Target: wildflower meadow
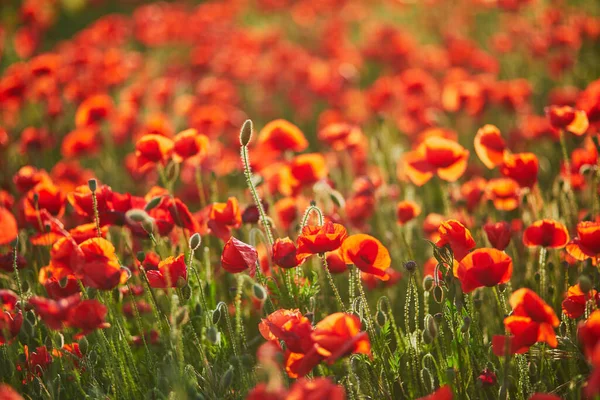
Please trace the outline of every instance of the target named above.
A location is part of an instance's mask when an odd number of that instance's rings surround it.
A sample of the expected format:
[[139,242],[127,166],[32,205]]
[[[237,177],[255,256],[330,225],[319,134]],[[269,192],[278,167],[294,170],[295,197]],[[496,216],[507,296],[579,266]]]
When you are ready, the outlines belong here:
[[265,400],[461,399],[572,400],[600,398],[600,1],[592,0],[186,0],[158,2],[139,0],[0,0],[0,400],[48,399]]

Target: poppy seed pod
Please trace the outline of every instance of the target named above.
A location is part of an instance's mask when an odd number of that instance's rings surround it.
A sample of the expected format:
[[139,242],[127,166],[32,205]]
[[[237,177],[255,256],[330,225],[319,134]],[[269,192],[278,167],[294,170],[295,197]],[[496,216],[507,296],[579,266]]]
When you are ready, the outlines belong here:
[[88,186],[91,192],[95,192],[97,189],[97,180],[95,179],[89,179],[88,182]]
[[416,270],[418,266],[416,262],[414,260],[410,260],[406,262],[403,265],[407,272],[412,273],[414,273]]
[[249,119],[244,122],[244,123],[241,128],[240,133],[240,142],[242,146],[247,146],[249,143],[251,139],[253,131],[253,125],[252,121]]
[[136,257],[139,262],[143,262],[144,261],[146,256],[144,252],[143,251],[139,251],[136,253]]

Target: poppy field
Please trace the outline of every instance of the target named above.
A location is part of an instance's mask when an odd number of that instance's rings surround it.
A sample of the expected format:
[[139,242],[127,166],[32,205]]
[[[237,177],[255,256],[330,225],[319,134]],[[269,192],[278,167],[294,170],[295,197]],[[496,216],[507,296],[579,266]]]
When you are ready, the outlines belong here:
[[245,399],[249,400],[476,399],[596,399],[600,397],[600,2],[583,0],[255,0],[150,2],[137,0],[13,0],[0,4],[0,399]]

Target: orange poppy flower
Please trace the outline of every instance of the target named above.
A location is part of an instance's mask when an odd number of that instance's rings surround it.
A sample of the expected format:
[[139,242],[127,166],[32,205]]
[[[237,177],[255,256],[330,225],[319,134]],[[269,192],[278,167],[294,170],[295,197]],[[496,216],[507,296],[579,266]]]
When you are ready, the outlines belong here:
[[114,246],[107,240],[103,238],[93,238],[85,241],[78,246],[81,253],[81,257],[74,271],[80,275],[83,282],[86,286],[103,290],[109,290],[114,288],[127,278],[126,272],[122,270],[116,256]]
[[199,134],[196,129],[188,129],[179,133],[173,138],[174,144],[174,149],[173,159],[177,162],[182,162],[182,161],[193,157],[199,164],[206,156],[209,143],[208,139],[205,135]]
[[419,400],[452,400],[453,398],[453,392],[450,386],[446,385],[444,385],[430,395],[416,399]]
[[288,350],[285,352],[285,368],[289,377],[295,379],[306,375],[323,360],[323,356],[318,353],[315,345],[307,353],[294,353]]
[[136,143],[136,151],[137,167],[139,171],[144,171],[159,163],[165,165],[170,159],[174,149],[174,144],[172,140],[164,136],[156,134],[145,134]]
[[488,124],[479,129],[475,137],[474,142],[475,151],[482,162],[488,169],[492,169],[502,164],[506,151],[506,145],[504,139],[503,139],[499,130],[496,126]]
[[460,222],[454,219],[453,219],[442,222],[438,229],[439,238],[436,243],[436,247],[442,247],[448,244],[452,250],[455,259],[458,261],[462,260],[476,245],[474,240],[469,230]]
[[409,221],[417,217],[421,214],[421,207],[414,202],[410,201],[402,201],[397,203],[396,210],[397,220],[399,224],[403,225]]
[[564,130],[580,136],[585,134],[589,127],[589,123],[586,112],[569,106],[561,106],[553,105],[545,108],[545,113],[551,124],[555,129]]
[[315,254],[323,254],[338,249],[342,244],[342,243],[348,236],[345,227],[339,224],[328,221],[321,226],[307,225],[303,227],[301,233],[297,239],[298,251],[298,255],[301,256]]
[[41,169],[39,170],[32,166],[26,165],[28,166],[21,167],[18,171],[13,177],[13,181],[18,190],[22,193],[27,192],[32,189],[37,185],[42,182],[50,182],[51,180],[48,174],[45,170]]
[[[81,185],[75,188],[75,190],[67,194],[67,199],[77,214],[86,217],[93,217],[94,215],[92,192],[87,184]],[[110,210],[109,203],[112,199],[112,191],[110,187],[106,185],[99,185],[96,190],[96,202],[98,212],[101,216]]]
[[290,151],[299,152],[305,150],[308,146],[308,142],[299,128],[293,124],[283,119],[277,119],[266,124],[259,133],[258,138],[258,144],[264,146],[269,149],[278,152]]
[[313,342],[311,338],[313,327],[309,319],[302,315],[298,309],[291,310],[283,309],[279,309],[269,315],[260,322],[258,327],[260,332],[263,337],[279,346],[279,340],[283,341],[291,352],[296,353],[305,353],[310,351],[313,346]]
[[[511,353],[523,353],[528,351],[529,347],[538,342],[544,342],[553,348],[558,344],[554,330],[559,324],[559,320],[555,314],[551,306],[545,303],[536,293],[525,287],[514,292],[509,299],[510,304],[513,309],[512,314],[503,321],[506,328],[512,335],[509,340]],[[503,349],[504,345],[504,336],[494,337],[496,350],[496,354],[501,353],[498,349]]]
[[277,266],[288,269],[296,267],[301,265],[304,261],[306,257],[298,257],[296,245],[290,238],[287,237],[282,239],[279,238],[278,237],[273,245],[272,256],[273,261]]
[[[51,182],[41,182],[28,192],[24,205],[24,211],[26,219],[28,222],[37,227],[38,225],[39,211],[43,210],[47,210],[50,215],[58,217],[62,216],[64,210],[66,197],[60,189]],[[35,199],[37,196],[37,208]]]
[[470,212],[474,211],[477,206],[479,205],[484,194],[487,182],[486,180],[480,177],[476,177],[461,185],[460,192],[461,198],[466,204],[466,209]]
[[326,257],[325,255],[328,270],[332,273],[342,273],[347,271],[347,264],[343,259],[341,255],[341,248],[334,251],[326,253]]
[[348,264],[353,264],[364,273],[373,274],[383,280],[388,280],[390,276],[386,276],[386,270],[390,267],[391,259],[387,248],[378,240],[370,235],[362,234],[356,234],[348,237],[344,240],[341,246],[341,252],[343,260]]
[[493,223],[489,222],[484,225],[483,228],[487,236],[488,240],[493,247],[503,252],[509,244],[511,239],[511,232],[510,225],[504,221],[499,221],[501,222]]
[[82,127],[68,133],[63,139],[61,145],[61,155],[66,158],[73,158],[92,155],[98,152],[100,148],[100,140],[96,128]]
[[492,287],[502,283],[507,283],[511,279],[513,268],[512,258],[502,251],[491,248],[482,248],[474,251],[466,255],[460,262],[456,270],[456,274],[461,284],[463,292],[468,293],[480,287]]
[[600,310],[596,310],[591,313],[587,320],[579,325],[578,332],[578,338],[583,347],[584,353],[588,359],[595,365],[598,366],[600,362],[599,352],[600,348]]
[[18,227],[16,219],[10,211],[3,207],[0,207],[0,245],[4,245],[8,244],[14,240],[18,235]]
[[287,230],[291,227],[293,222],[297,219],[298,215],[298,208],[296,204],[296,199],[289,197],[284,197],[276,202],[274,206],[277,217],[282,229]]
[[597,291],[593,289],[586,293],[583,292],[579,284],[568,287],[565,299],[562,303],[562,310],[568,317],[572,319],[576,319],[580,317],[584,314],[586,307],[588,301],[592,299],[596,300]]
[[525,230],[523,236],[523,242],[526,246],[531,247],[542,246],[540,247],[560,248],[564,247],[569,240],[569,235],[566,227],[562,224],[556,221],[548,219],[536,221]]
[[223,240],[227,240],[231,234],[231,228],[238,228],[241,224],[242,220],[238,200],[234,197],[229,197],[226,203],[215,203],[210,206],[209,219],[207,223],[213,234]]
[[569,255],[578,260],[582,261],[589,258],[596,259],[600,256],[600,222],[584,221],[577,224],[577,236],[567,244],[566,249]]
[[110,116],[114,106],[111,98],[107,95],[99,94],[101,95],[95,95],[88,98],[80,104],[76,112],[75,121],[77,127],[84,127],[96,125]]
[[346,400],[345,390],[342,386],[334,384],[330,379],[322,377],[317,377],[317,378],[309,380],[305,378],[298,379],[291,387],[289,392],[285,398],[287,400],[316,400],[320,399],[337,400]]
[[436,136],[430,136],[421,143],[416,150],[405,154],[402,163],[404,172],[413,183],[418,186],[422,186],[432,178],[434,174],[446,181],[453,182],[457,180],[462,176],[466,169],[469,155],[469,151],[456,142],[451,140]]
[[223,251],[221,257],[221,266],[227,271],[231,273],[238,273],[250,268],[250,275],[253,277],[256,269],[256,263],[258,259],[258,254],[255,248],[231,236],[223,248]]
[[111,325],[104,321],[109,309],[97,300],[93,299],[91,300],[84,300],[71,309],[67,321],[68,326],[81,330],[73,337],[77,340],[98,329],[106,329]]
[[187,267],[185,261],[185,255],[183,254],[176,257],[171,256],[159,262],[157,270],[150,270],[146,272],[146,276],[151,287],[156,288],[170,288],[181,287],[185,285],[187,281]]
[[319,153],[307,153],[296,156],[292,161],[290,165],[290,170],[292,177],[298,181],[302,185],[309,185],[327,177],[328,170],[324,156]]
[[363,135],[362,131],[357,126],[344,123],[330,123],[319,130],[318,135],[319,140],[327,144],[336,151],[341,151],[358,142]]
[[534,186],[537,181],[537,177],[539,168],[539,162],[537,156],[532,153],[517,153],[515,154],[505,155],[501,168],[501,173],[506,177],[513,179],[518,183],[520,187],[526,187],[530,188]]
[[369,338],[366,332],[361,332],[361,324],[358,316],[341,313],[335,313],[326,317],[318,323],[317,323],[311,336],[316,345],[318,354],[324,357],[327,363],[332,364],[341,357],[352,353],[371,355],[371,346]]
[[493,202],[495,208],[504,211],[511,211],[515,209],[519,206],[520,199],[519,190],[519,184],[514,180],[510,178],[498,178],[488,181],[486,188],[486,197]]

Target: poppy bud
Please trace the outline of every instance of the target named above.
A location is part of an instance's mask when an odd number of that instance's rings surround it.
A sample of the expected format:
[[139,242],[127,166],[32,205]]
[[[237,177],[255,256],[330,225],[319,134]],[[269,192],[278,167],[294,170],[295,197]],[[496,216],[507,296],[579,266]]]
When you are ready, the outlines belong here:
[[539,272],[536,272],[534,275],[534,279],[536,282],[540,282],[541,277]]
[[92,178],[88,180],[88,186],[90,190],[92,193],[96,192],[97,188],[97,180]]
[[435,319],[435,318],[430,315],[427,315],[425,320],[426,324],[425,325],[425,329],[434,340],[437,337],[438,333],[438,325]]
[[303,316],[305,317],[312,323],[314,320],[314,313],[312,312],[308,312]]
[[463,318],[463,324],[461,328],[461,332],[465,333],[469,330],[471,322],[471,318],[467,316]]
[[65,276],[58,281],[60,288],[66,288],[66,287],[68,283],[68,277]]
[[253,131],[253,125],[252,121],[249,119],[244,122],[244,123],[241,128],[240,133],[240,142],[242,146],[247,146],[249,143],[251,139]]
[[126,218],[132,221],[132,222],[141,223],[150,218],[148,214],[143,210],[139,209],[132,209],[126,212]]
[[[187,301],[191,298],[192,292],[191,287],[187,284],[181,288],[181,293],[183,300]],[[181,277],[178,279],[182,279]],[[178,281],[179,283],[179,280]]]
[[218,344],[220,342],[220,338],[221,334],[215,326],[210,326],[207,330],[206,335],[208,340],[214,345]]
[[441,313],[435,313],[437,314],[433,314],[435,315],[433,316],[435,320],[438,324],[442,322],[443,318],[443,314]]
[[376,315],[376,319],[379,326],[382,327],[384,326],[387,321],[387,316],[380,310],[379,310]]
[[153,233],[154,229],[154,219],[150,218],[149,218],[141,222],[141,224],[142,228],[149,234]]
[[416,262],[412,260],[410,260],[404,263],[404,267],[408,273],[414,273],[418,267]]
[[439,286],[434,286],[432,293],[434,300],[435,301],[439,304],[441,304],[443,302],[444,298],[444,290]]
[[583,293],[588,293],[593,287],[592,283],[591,281],[587,275],[580,275],[578,279],[578,283],[580,288]]
[[145,259],[145,253],[143,251],[139,251],[136,253],[136,257],[139,262],[143,262]]
[[559,331],[561,336],[567,336],[567,323],[566,325],[564,321],[562,321],[559,326]]
[[53,344],[51,336],[47,336],[44,342],[45,345],[48,350],[51,351],[53,348]]
[[216,325],[219,323],[221,316],[221,314],[220,307],[217,307],[212,313],[212,323]]
[[434,381],[430,371],[427,367],[422,368],[422,369],[420,373],[421,381],[425,390],[425,392],[429,393],[434,391]]
[[144,210],[147,212],[157,207],[161,201],[163,196],[155,196],[144,206]]
[[188,244],[190,249],[193,251],[197,250],[201,243],[201,238],[200,234],[196,232],[190,238]]
[[434,279],[432,276],[429,275],[425,277],[423,281],[423,289],[428,292],[431,291],[434,285],[435,280]]
[[422,334],[422,338],[424,343],[427,344],[431,344],[433,341],[433,339],[427,330],[424,330]]
[[253,294],[256,299],[262,302],[262,301],[266,300],[267,296],[266,290],[265,289],[262,285],[255,283],[253,286]]
[[78,345],[79,343],[79,348],[82,354],[85,355],[86,355],[89,349],[89,343],[85,336],[79,340]]
[[553,272],[555,267],[554,263],[552,262],[548,262],[546,266],[548,272]]
[[233,378],[233,374],[234,370],[232,366],[230,366],[224,374],[221,379],[221,386],[226,389],[229,388],[232,382]]

